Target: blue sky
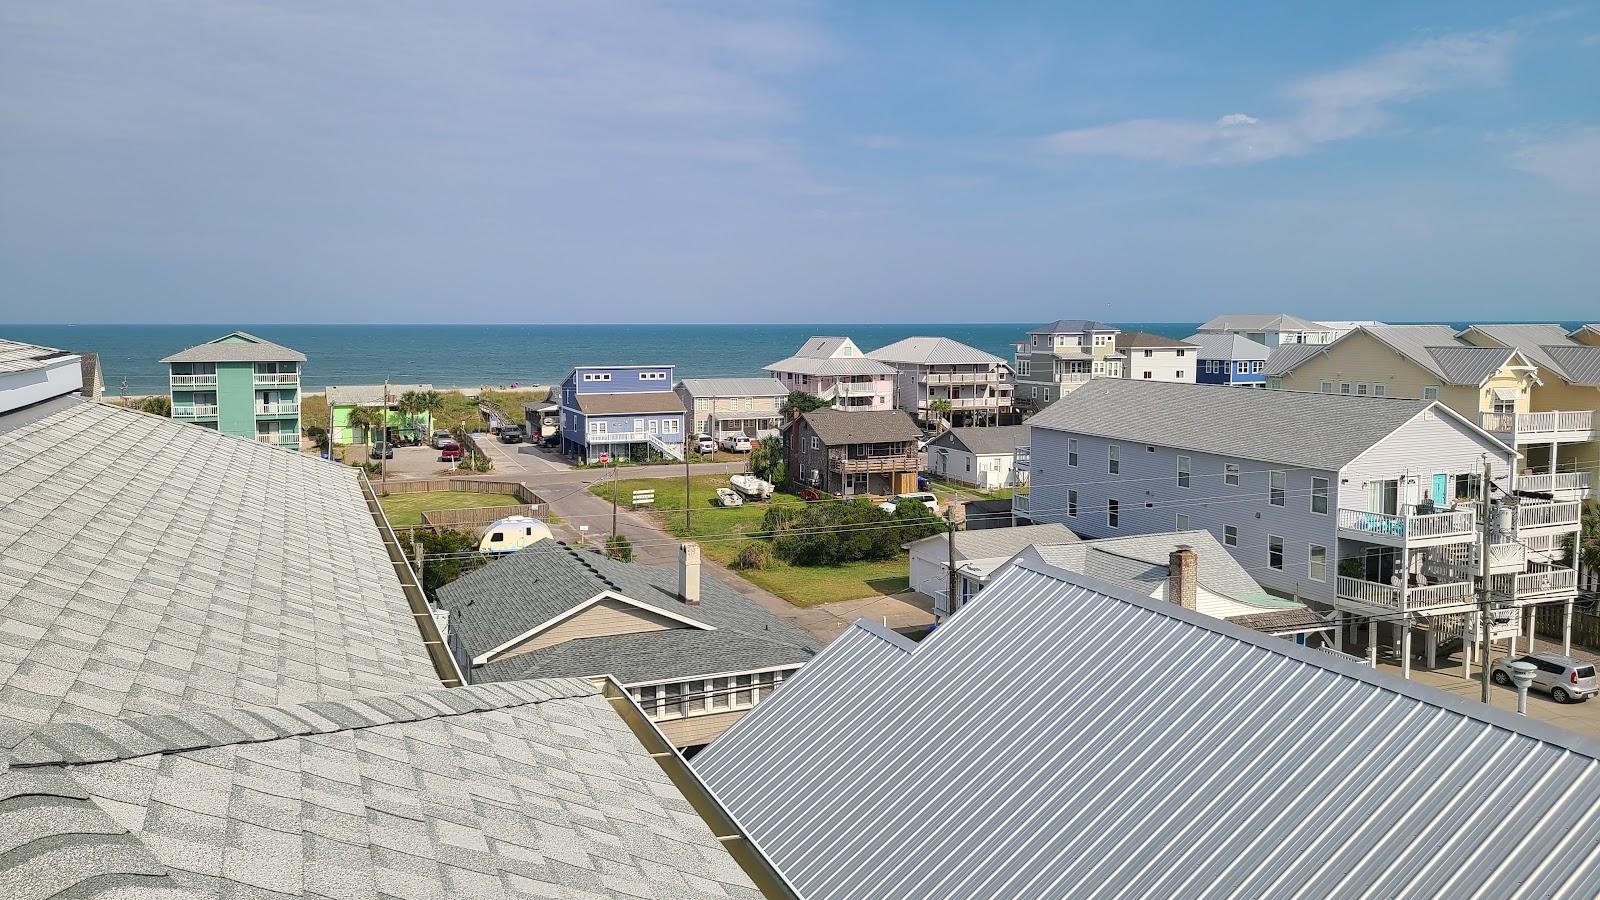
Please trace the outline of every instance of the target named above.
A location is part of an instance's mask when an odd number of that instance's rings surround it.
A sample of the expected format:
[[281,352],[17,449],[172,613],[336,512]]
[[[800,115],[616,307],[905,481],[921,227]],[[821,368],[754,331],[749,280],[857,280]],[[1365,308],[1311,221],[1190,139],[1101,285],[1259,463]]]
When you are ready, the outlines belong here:
[[12,3],[0,8],[0,321],[669,322],[1029,321],[1081,316],[1127,321],[1197,320],[1215,313],[1281,310],[1327,318],[1596,320],[1600,304],[1600,7],[1478,3],[1212,4],[645,3],[600,0],[578,3]]

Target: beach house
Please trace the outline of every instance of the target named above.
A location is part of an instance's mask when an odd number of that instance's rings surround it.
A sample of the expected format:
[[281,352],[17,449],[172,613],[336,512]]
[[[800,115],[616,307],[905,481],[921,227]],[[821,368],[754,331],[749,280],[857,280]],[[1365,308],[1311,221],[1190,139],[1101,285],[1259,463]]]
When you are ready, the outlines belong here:
[[982,427],[961,427],[946,429],[926,444],[926,466],[929,473],[958,483],[989,490],[1016,486],[1019,482],[1013,467],[1016,446],[1028,444],[1028,429],[1026,424]]
[[1196,381],[1197,346],[1187,341],[1180,341],[1143,331],[1124,331],[1117,334],[1115,341],[1116,350],[1123,356],[1122,374],[1124,378],[1182,383],[1192,383]]
[[673,389],[673,365],[626,365],[622,366],[575,366],[560,387],[561,435],[565,453],[587,463],[598,463],[603,455],[610,459],[644,460],[656,455],[682,461],[686,421],[685,405]]
[[793,355],[763,368],[775,376],[787,391],[800,391],[830,402],[835,409],[853,411],[892,410],[894,406],[894,378],[897,370],[887,364],[867,357],[850,338],[835,336],[812,336]]
[[1236,334],[1229,333],[1197,334],[1184,340],[1197,346],[1196,383],[1229,385],[1262,388],[1266,386],[1267,377],[1265,373],[1266,362],[1274,351],[1264,345]]
[[169,391],[174,419],[291,450],[300,449],[300,372],[307,357],[299,352],[242,331],[237,331],[161,359],[169,367]]
[[1019,410],[1031,413],[1039,410],[1094,378],[1122,378],[1125,357],[1116,347],[1117,328],[1097,321],[1077,319],[1061,319],[1031,330],[1023,341],[1015,344],[1014,403]]
[[1566,547],[1579,522],[1578,503],[1518,496],[1515,451],[1440,401],[1267,391],[1109,380],[1089,384],[1031,420],[1031,521],[1064,523],[1084,538],[1203,528],[1211,532],[1264,587],[1284,596],[1315,601],[1363,625],[1368,654],[1393,653],[1409,672],[1413,637],[1432,666],[1437,654],[1460,646],[1467,614],[1476,608],[1473,560],[1481,507],[1489,510],[1491,586],[1508,612],[1503,631],[1507,639],[1531,633],[1532,606],[1563,603],[1569,616],[1577,575]]
[[387,440],[391,443],[426,441],[434,426],[429,410],[400,410],[404,395],[433,391],[432,384],[410,384],[327,386],[326,393],[335,444],[362,444],[384,439],[382,434],[368,434],[366,427],[351,422],[351,414],[358,406],[384,410],[388,428]]
[[743,434],[754,440],[776,434],[781,424],[779,409],[789,391],[774,377],[754,378],[694,378],[681,380],[674,389],[688,412],[690,431],[718,437],[728,434]]
[[871,351],[867,356],[894,368],[894,404],[924,424],[946,423],[952,425],[997,424],[1012,416],[1012,387],[1007,363],[997,356],[945,337],[910,337]]
[[790,480],[842,497],[887,496],[914,491],[926,457],[918,450],[919,430],[907,412],[892,409],[856,412],[834,409],[821,409],[803,414],[785,425],[781,434]]
[[1226,315],[1216,317],[1202,324],[1197,330],[1200,334],[1236,334],[1271,348],[1289,344],[1325,344],[1333,342],[1338,333],[1338,328],[1286,314],[1263,314],[1259,315]]

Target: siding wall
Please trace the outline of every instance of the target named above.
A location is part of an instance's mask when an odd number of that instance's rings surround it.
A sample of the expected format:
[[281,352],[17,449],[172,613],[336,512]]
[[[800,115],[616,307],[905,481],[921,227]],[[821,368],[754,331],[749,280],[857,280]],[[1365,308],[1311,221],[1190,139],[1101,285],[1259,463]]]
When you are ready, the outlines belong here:
[[[1194,383],[1196,379],[1196,350],[1179,348],[1135,348],[1125,350],[1126,359],[1123,364],[1123,377],[1134,380],[1146,380],[1179,383]],[[1150,351],[1151,357],[1145,357],[1146,349]],[[1146,372],[1151,375],[1147,380]]]
[[1407,479],[1400,501],[1410,503],[1420,502],[1422,491],[1428,490],[1434,473],[1451,475],[1481,473],[1483,453],[1491,453],[1493,476],[1504,484],[1511,465],[1503,452],[1492,451],[1489,439],[1475,435],[1471,430],[1451,417],[1426,411],[1422,415],[1398,429],[1385,440],[1346,466],[1341,477],[1346,481],[1341,498],[1341,508],[1366,509],[1366,482],[1378,480]]
[[655,723],[664,736],[677,747],[682,748],[707,744],[718,737],[735,723],[749,709],[739,709],[661,721]]
[[495,659],[506,659],[579,638],[659,631],[688,626],[616,600],[606,599],[544,631],[525,642],[499,655]]
[[226,433],[255,440],[256,434],[254,404],[255,396],[253,363],[216,363],[217,382],[216,391],[218,406],[218,429]]

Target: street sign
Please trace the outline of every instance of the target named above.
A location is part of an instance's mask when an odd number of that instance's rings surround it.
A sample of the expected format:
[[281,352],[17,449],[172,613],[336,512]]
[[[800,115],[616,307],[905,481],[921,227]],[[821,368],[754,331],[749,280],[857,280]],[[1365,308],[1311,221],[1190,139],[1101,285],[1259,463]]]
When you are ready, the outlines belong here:
[[632,491],[632,503],[634,506],[647,505],[653,505],[655,497],[655,489],[641,489]]
[[605,453],[602,453],[599,458],[599,463],[604,465],[609,463],[609,454]]

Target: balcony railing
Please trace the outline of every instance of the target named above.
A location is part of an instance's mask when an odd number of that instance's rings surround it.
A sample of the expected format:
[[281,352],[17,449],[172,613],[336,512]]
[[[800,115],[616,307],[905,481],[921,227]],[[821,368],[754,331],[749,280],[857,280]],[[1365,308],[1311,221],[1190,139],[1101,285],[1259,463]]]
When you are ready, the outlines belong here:
[[298,447],[300,443],[300,435],[295,432],[261,432],[256,435],[258,441],[266,444],[283,447]]
[[1031,446],[1021,446],[1013,448],[1013,471],[1018,472],[1027,471],[1031,466]]
[[1578,501],[1522,503],[1518,507],[1518,528],[1566,527],[1579,525],[1582,504]]
[[1490,576],[1490,588],[1493,593],[1518,599],[1569,594],[1575,592],[1577,585],[1577,571],[1568,567],[1537,563],[1529,563],[1527,572]]
[[651,433],[644,431],[631,432],[608,431],[587,434],[587,442],[592,444],[609,443],[648,443],[652,437],[664,442],[679,443],[682,435]]
[[1056,375],[1054,380],[1058,383],[1082,383],[1090,381],[1096,376],[1091,372],[1063,372]]
[[193,405],[174,405],[172,412],[173,418],[203,418],[216,417],[218,413],[218,406],[214,404],[195,404]]
[[1014,490],[1012,498],[1012,510],[1014,516],[1028,518],[1030,513],[1030,494],[1026,485],[1020,485]]
[[1427,514],[1397,515],[1350,509],[1339,509],[1338,524],[1339,529],[1382,538],[1420,540],[1472,535],[1475,527],[1475,517],[1471,509]]
[[1320,645],[1312,649],[1320,652],[1359,666],[1369,666],[1369,660],[1364,657],[1360,657],[1326,646]]
[[933,402],[942,401],[949,403],[952,410],[965,409],[992,409],[1009,405],[1010,401],[1010,396],[998,396],[994,397],[959,397],[953,398],[933,397],[923,402],[924,407],[929,407]]
[[1564,473],[1522,475],[1517,480],[1517,486],[1523,490],[1554,493],[1565,492],[1587,492],[1591,484],[1590,472],[1568,472]]
[[930,385],[995,384],[1001,380],[998,372],[974,372],[972,373],[928,373],[925,378],[926,383]]
[[1482,425],[1485,430],[1502,435],[1510,434],[1516,442],[1560,440],[1586,441],[1596,438],[1593,410],[1570,410],[1523,413],[1488,413],[1482,415]]
[[257,415],[272,415],[291,414],[298,413],[300,405],[296,402],[279,402],[281,403],[263,404],[257,404],[255,408]]
[[217,376],[213,374],[190,375],[180,374],[171,374],[170,383],[173,388],[186,388],[204,386],[217,386]]
[[282,373],[264,373],[258,372],[253,375],[254,384],[285,385],[297,384],[299,380],[298,372]]
[[[1412,610],[1470,602],[1474,592],[1474,585],[1469,581],[1411,587],[1406,590],[1406,608]],[[1339,576],[1336,587],[1338,596],[1342,598],[1394,609],[1401,608],[1401,590],[1397,586],[1372,582],[1361,579]]]
[[915,471],[920,471],[924,466],[926,455],[922,453],[913,453],[879,457],[847,458],[837,455],[830,455],[828,463],[830,469],[842,473],[881,473]]

